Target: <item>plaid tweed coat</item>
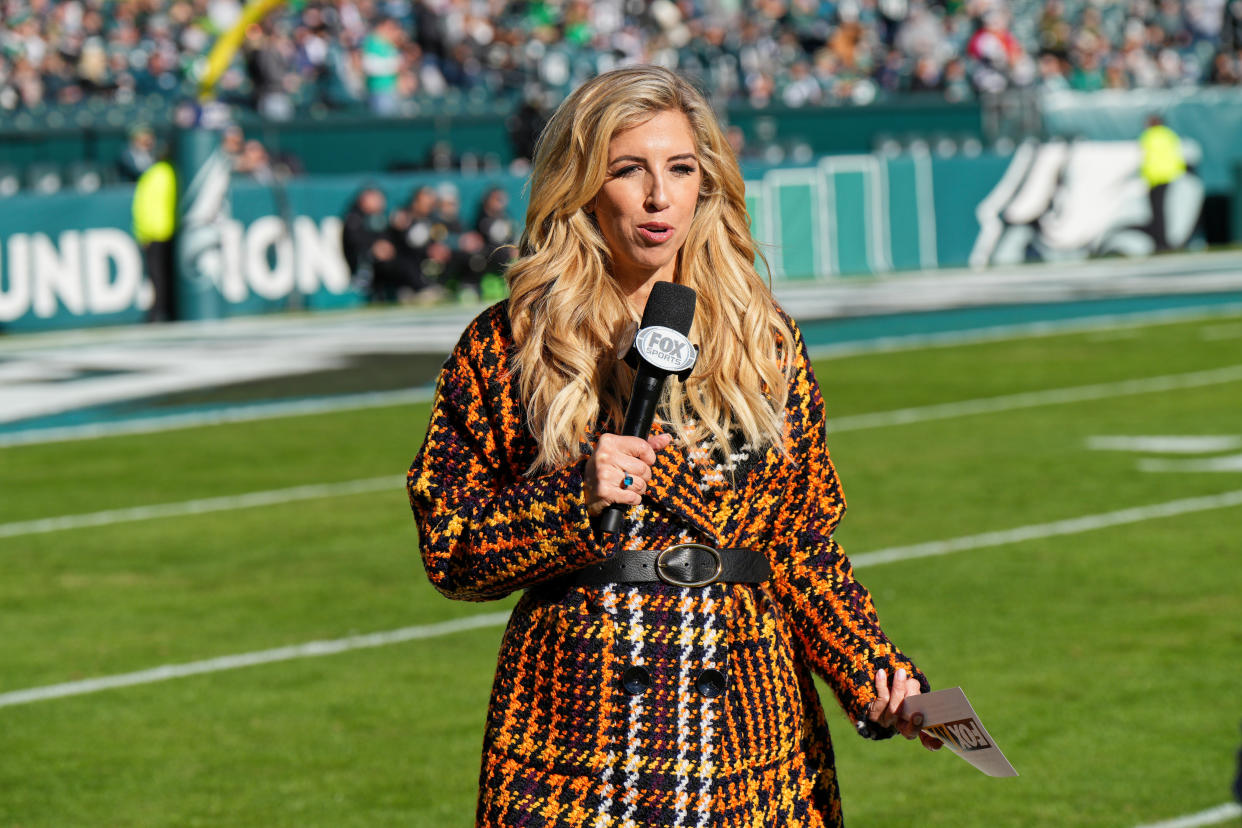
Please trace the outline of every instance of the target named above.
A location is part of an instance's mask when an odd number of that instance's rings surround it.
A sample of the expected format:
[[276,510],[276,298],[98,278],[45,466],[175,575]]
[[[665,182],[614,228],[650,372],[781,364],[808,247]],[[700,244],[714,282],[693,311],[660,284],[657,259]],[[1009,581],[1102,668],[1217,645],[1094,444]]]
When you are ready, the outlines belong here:
[[[784,426],[787,451],[740,452],[733,481],[675,443],[659,453],[644,504],[630,511],[624,542],[629,549],[657,549],[680,541],[760,549],[770,560],[773,575],[762,585],[719,584],[687,589],[663,584],[546,587],[548,580],[609,557],[610,549],[593,531],[583,501],[583,463],[527,477],[537,449],[524,424],[523,405],[509,370],[513,343],[504,302],[487,310],[470,325],[442,371],[426,440],[409,472],[408,491],[418,524],[425,568],[436,588],[451,598],[484,601],[525,589],[504,633],[486,725],[477,816],[478,826],[704,827],[733,828],[841,825],[841,809],[827,724],[811,676],[823,675],[853,722],[863,722],[877,670],[904,667],[928,689],[922,674],[885,638],[868,592],[853,577],[851,565],[831,535],[846,506],[824,442],[824,405],[800,337]],[[893,731],[860,724],[862,734],[881,739]]]

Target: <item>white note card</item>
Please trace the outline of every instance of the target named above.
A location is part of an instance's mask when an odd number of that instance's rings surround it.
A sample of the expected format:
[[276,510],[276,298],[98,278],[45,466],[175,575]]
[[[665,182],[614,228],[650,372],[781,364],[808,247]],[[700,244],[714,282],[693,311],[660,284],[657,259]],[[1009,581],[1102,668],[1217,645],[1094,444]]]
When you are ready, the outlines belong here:
[[906,698],[902,704],[902,717],[908,717],[921,712],[924,718],[922,730],[940,740],[957,755],[987,775],[995,777],[1013,777],[1019,774],[1005,757],[978,717],[959,686]]

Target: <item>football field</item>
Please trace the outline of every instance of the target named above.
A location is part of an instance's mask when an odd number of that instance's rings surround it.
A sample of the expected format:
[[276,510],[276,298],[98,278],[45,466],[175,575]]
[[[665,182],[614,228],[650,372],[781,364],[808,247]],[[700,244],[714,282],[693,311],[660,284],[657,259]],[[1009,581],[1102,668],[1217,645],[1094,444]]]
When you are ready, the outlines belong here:
[[[0,448],[0,826],[471,826],[482,727],[507,600],[489,605],[451,602],[435,593],[423,573],[402,478],[423,437],[429,405],[405,404]],[[1242,311],[1170,321],[1133,322],[1070,332],[829,355],[815,363],[829,409],[829,442],[851,508],[837,535],[873,594],[885,629],[940,688],[961,685],[1020,777],[989,779],[946,751],[931,754],[901,739],[874,744],[858,738],[835,702],[827,701],[848,824],[855,826],[1139,826],[1213,810],[1237,823],[1228,803],[1242,732]]]

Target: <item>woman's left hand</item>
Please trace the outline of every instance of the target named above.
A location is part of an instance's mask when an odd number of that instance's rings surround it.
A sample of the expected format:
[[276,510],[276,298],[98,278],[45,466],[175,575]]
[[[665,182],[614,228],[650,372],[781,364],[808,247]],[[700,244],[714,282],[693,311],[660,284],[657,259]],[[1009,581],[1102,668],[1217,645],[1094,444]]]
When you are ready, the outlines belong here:
[[894,727],[909,740],[917,737],[928,750],[938,750],[942,745],[941,741],[921,730],[923,719],[922,714],[917,713],[910,717],[903,717],[902,704],[905,699],[921,693],[921,687],[917,679],[909,678],[904,668],[899,668],[893,680],[891,692],[889,686],[886,671],[882,668],[877,671],[875,678],[875,686],[877,697],[869,706],[868,719],[886,727]]

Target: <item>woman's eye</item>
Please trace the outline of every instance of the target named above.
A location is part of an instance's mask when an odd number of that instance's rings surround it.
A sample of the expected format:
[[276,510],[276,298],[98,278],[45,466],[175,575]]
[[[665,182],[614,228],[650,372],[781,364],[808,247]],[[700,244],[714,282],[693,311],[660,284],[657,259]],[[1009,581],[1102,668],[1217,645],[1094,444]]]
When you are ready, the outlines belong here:
[[634,165],[630,165],[620,168],[611,174],[615,177],[624,177],[632,174],[642,169],[639,165],[635,164]]
[[679,175],[692,175],[695,171],[695,167],[687,164],[678,164],[673,167],[673,172]]

